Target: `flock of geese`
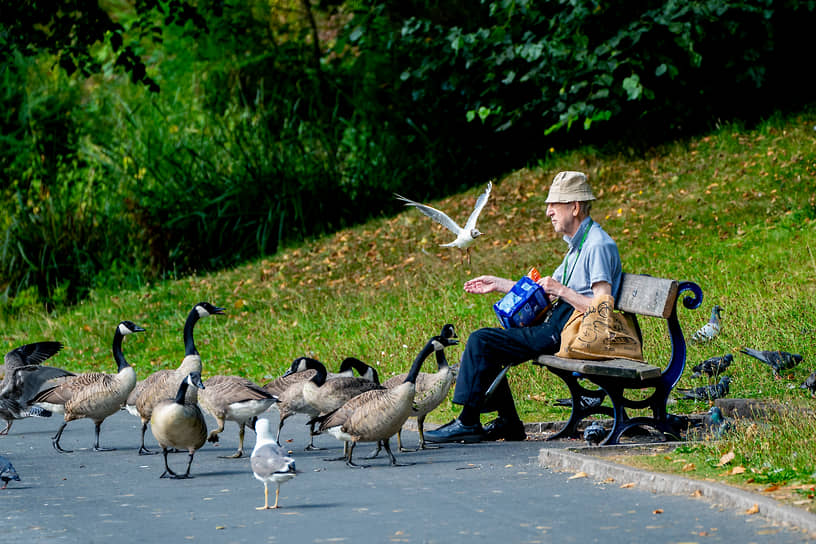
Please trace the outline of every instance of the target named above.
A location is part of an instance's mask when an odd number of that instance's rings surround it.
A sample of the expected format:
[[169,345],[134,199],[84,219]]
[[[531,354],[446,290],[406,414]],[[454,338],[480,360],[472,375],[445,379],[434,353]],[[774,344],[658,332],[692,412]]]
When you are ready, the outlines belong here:
[[[250,457],[254,476],[265,484],[265,505],[259,509],[277,508],[280,484],[296,476],[295,462],[281,446],[280,439],[285,420],[297,413],[309,416],[310,440],[305,449],[315,449],[313,437],[326,432],[344,443],[342,458],[349,467],[365,467],[352,461],[355,444],[366,441],[378,444],[374,457],[384,448],[393,466],[398,464],[388,441],[397,434],[399,451],[409,451],[402,447],[401,428],[410,417],[417,418],[421,449],[426,449],[423,430],[425,416],[442,403],[456,379],[456,367],[449,366],[443,349],[459,342],[453,325],[446,324],[439,335],[433,336],[417,354],[408,372],[394,377],[381,384],[376,370],[357,358],[345,358],[337,373],[330,373],[322,362],[305,356],[295,359],[284,375],[262,385],[240,376],[218,374],[202,381],[203,363],[194,341],[195,324],[204,317],[224,314],[224,309],[202,301],[189,311],[183,333],[185,356],[177,368],[156,371],[139,381],[121,348],[125,336],[146,330],[130,321],[121,321],[115,329],[112,350],[117,373],[90,372],[80,374],[41,364],[64,348],[60,342],[46,341],[19,346],[6,354],[0,387],[0,417],[7,422],[0,434],[8,434],[15,420],[30,417],[48,417],[57,412],[64,418],[51,443],[56,451],[69,454],[59,443],[70,421],[89,418],[95,425],[94,451],[109,451],[100,445],[100,428],[105,419],[122,409],[141,419],[140,455],[157,454],[145,447],[145,434],[149,426],[164,455],[164,470],[160,478],[188,479],[195,454],[207,441],[217,443],[227,421],[233,421],[239,426],[239,447],[229,458],[242,458],[246,426],[256,431],[256,442]],[[168,452],[188,451],[185,473],[173,471],[168,464]],[[269,419],[261,416],[274,405],[279,411],[278,431],[273,435]],[[432,373],[419,372],[431,352],[436,355],[437,371]],[[217,427],[208,432],[204,411],[216,419]],[[277,485],[274,505],[269,506],[268,484]]]

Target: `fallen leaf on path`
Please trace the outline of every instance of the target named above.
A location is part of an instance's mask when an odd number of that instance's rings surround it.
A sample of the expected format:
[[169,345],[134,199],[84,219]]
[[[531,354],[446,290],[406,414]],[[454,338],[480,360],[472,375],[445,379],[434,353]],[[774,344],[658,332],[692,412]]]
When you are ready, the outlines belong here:
[[661,514],[663,513],[663,509],[656,509],[651,513],[656,514]]
[[745,514],[750,515],[756,514],[759,512],[759,508],[757,503],[756,503],[751,507],[745,511]]
[[621,485],[620,488],[631,488],[635,486],[636,484],[633,482],[629,482],[631,483],[626,483]]
[[569,477],[568,480],[579,478],[584,478],[588,476],[586,472],[581,471]]
[[700,489],[696,489],[691,495],[694,497],[702,497],[703,495],[702,491]]
[[762,490],[766,493],[776,491],[781,488],[780,487],[780,486],[774,484]]

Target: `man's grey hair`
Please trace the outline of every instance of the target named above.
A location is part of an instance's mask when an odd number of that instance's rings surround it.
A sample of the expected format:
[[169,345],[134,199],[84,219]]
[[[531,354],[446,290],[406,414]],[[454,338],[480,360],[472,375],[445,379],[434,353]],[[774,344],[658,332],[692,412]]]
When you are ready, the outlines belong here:
[[589,216],[592,206],[592,201],[580,201],[579,204],[579,209],[581,214],[585,216]]

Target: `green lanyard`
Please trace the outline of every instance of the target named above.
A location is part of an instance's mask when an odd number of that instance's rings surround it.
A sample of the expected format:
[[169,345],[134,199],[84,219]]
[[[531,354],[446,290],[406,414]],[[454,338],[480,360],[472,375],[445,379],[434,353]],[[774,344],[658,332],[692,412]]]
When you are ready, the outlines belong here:
[[592,219],[590,219],[589,223],[578,246],[577,252],[568,276],[567,273],[567,268],[569,268],[569,256],[568,254],[565,263],[562,279],[562,285],[566,286],[571,278],[573,272],[575,267],[583,245],[585,241],[590,230],[594,223]]

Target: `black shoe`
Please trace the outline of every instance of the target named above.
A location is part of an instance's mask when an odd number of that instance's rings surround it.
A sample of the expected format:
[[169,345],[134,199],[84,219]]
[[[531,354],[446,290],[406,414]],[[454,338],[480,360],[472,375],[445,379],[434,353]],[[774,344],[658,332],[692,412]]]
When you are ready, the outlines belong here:
[[484,438],[484,431],[479,423],[472,425],[465,425],[457,418],[435,430],[425,431],[424,435],[426,442],[435,443],[459,442],[470,443],[481,442]]
[[484,432],[485,440],[489,440],[493,441],[503,439],[507,441],[522,441],[526,439],[526,434],[523,422],[517,419],[512,420],[502,417],[498,417],[487,424],[484,428]]

